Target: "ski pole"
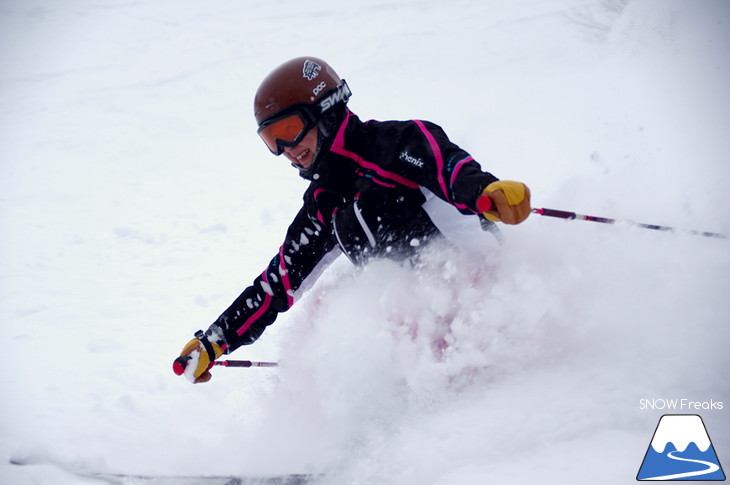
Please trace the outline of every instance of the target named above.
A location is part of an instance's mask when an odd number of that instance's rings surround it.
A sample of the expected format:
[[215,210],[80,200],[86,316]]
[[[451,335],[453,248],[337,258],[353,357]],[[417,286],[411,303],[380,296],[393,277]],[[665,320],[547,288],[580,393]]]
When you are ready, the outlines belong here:
[[[636,226],[642,228],[662,231],[675,232],[677,229],[667,226],[639,223],[632,221],[578,214],[573,212],[544,208],[533,208],[532,212],[540,215],[565,219],[570,220],[574,219],[608,224],[615,224],[620,222]],[[691,235],[695,235],[725,239],[727,237],[723,234],[710,232],[690,230],[681,231]]]
[[277,367],[279,364],[276,362],[260,362],[244,360],[226,360],[222,361],[214,361],[213,364],[214,366],[235,367]]
[[[238,367],[277,367],[279,363],[273,362],[258,362],[242,360],[225,360],[223,361],[213,361],[211,366]],[[173,363],[173,370],[175,374],[179,375],[183,374],[191,357],[189,356],[179,356]]]

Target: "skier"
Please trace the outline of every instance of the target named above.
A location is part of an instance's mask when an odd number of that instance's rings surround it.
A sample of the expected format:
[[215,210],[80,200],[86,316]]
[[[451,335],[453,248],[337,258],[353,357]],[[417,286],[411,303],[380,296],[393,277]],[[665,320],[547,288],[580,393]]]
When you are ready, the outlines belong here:
[[300,57],[286,62],[270,73],[259,86],[254,99],[254,112],[259,134],[271,152],[278,156],[283,154],[310,184],[303,197],[303,206],[289,227],[283,244],[265,269],[205,332],[199,330],[173,363],[175,374],[184,374],[195,383],[207,382],[211,377],[209,370],[214,360],[258,339],[279,313],[288,310],[299,296],[341,251],[355,264],[362,265],[374,257],[408,259],[431,240],[440,238],[441,234],[423,206],[434,195],[470,217],[479,217],[486,226],[497,221],[517,225],[530,215],[530,190],[521,182],[501,181],[486,171],[466,152],[451,142],[440,127],[427,121],[362,121],[346,107],[351,92],[348,86],[325,61],[314,57]]

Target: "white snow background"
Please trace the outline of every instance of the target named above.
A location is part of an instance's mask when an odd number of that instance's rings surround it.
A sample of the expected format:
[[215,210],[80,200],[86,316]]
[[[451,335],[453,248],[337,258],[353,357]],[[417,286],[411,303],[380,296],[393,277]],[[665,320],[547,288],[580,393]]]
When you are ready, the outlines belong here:
[[[282,361],[278,369],[215,369],[211,383],[194,386],[172,373],[171,363],[195,330],[207,327],[274,256],[307,185],[283,159],[273,158],[257,136],[251,106],[258,82],[279,63],[302,54],[326,58],[353,89],[350,107],[364,119],[427,119],[435,122],[497,177],[525,181],[532,189],[534,206],[730,234],[730,2],[720,0],[320,1],[217,1],[0,0],[0,323],[1,327],[0,484],[101,483],[73,475],[63,468],[109,473],[255,475],[326,473],[322,483],[395,484],[632,484],[659,418],[669,410],[641,410],[641,398],[724,402],[724,410],[675,410],[702,415],[726,473],[730,464],[730,331],[730,245],[725,240],[534,216],[520,226],[503,228],[507,245],[489,257],[441,252],[416,271],[380,261],[359,272],[341,258],[306,296],[255,344],[237,351],[230,358]],[[432,349],[441,337],[449,344],[443,354]]]

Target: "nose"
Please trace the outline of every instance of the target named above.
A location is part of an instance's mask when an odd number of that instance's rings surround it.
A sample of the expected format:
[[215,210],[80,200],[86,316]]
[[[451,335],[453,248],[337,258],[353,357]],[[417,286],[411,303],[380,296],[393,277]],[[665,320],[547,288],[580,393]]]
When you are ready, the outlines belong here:
[[284,153],[291,156],[295,156],[294,154],[300,146],[300,144],[297,145],[292,147],[288,146],[284,147]]

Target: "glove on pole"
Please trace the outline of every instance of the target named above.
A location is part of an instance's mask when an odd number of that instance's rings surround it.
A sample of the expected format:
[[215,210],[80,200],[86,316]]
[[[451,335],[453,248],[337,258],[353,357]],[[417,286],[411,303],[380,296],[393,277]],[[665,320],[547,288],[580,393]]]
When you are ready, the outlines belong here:
[[[544,208],[533,208],[532,212],[540,215],[571,220],[575,219],[580,220],[609,224],[614,224],[622,222],[628,224],[642,228],[663,231],[674,232],[678,230],[673,227],[658,225],[639,223],[632,221],[578,214],[573,212]],[[726,239],[725,235],[719,233],[691,230],[682,230],[679,232],[683,232],[694,235]]]
[[[216,359],[223,355],[223,351],[220,346],[215,343],[209,341],[204,332],[201,330],[195,333],[195,337],[187,343],[180,355],[173,363],[173,371],[178,375],[186,374],[194,383],[201,383],[209,381],[212,377],[209,370],[213,365]],[[186,373],[189,366],[190,370]]]
[[492,183],[487,186],[477,200],[477,208],[482,215],[488,220],[493,222],[500,221],[506,224],[518,224],[524,221],[530,214],[530,190],[526,185],[520,182],[504,180],[500,180]]

